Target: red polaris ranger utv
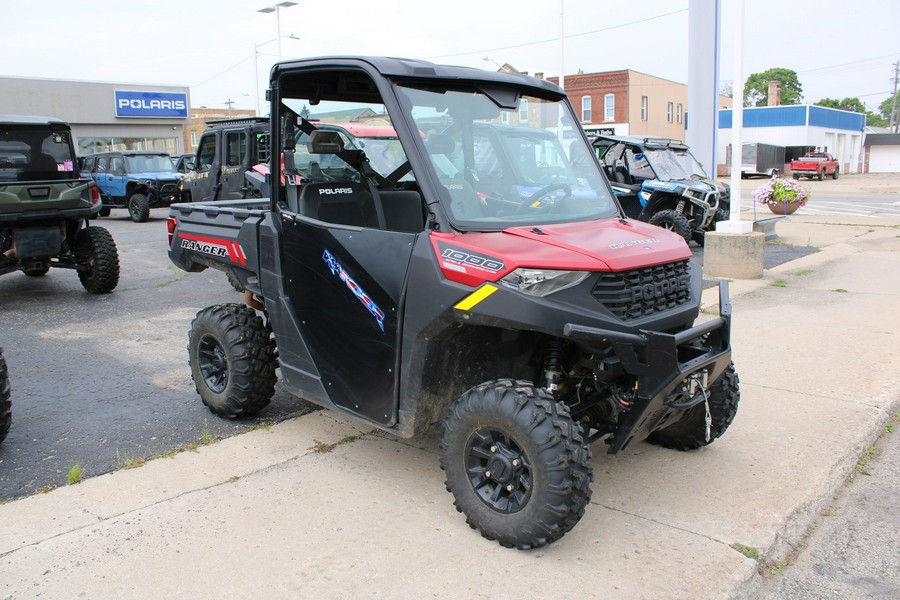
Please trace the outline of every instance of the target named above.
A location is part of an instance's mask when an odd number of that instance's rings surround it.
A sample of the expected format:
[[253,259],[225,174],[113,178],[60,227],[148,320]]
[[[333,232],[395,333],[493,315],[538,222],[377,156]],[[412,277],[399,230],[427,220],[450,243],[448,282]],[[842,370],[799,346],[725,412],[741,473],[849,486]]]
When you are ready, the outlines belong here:
[[[170,258],[188,272],[212,267],[232,273],[243,284],[246,305],[218,305],[199,311],[188,338],[192,376],[203,402],[219,415],[238,418],[260,411],[271,399],[278,366],[285,389],[319,405],[348,414],[401,437],[411,437],[443,422],[441,463],[448,488],[470,526],[503,545],[527,550],[558,540],[582,518],[591,496],[590,443],[601,442],[614,454],[641,440],[683,450],[703,447],[722,435],[734,418],[739,400],[738,379],[731,362],[728,284],[720,283],[720,315],[698,325],[702,273],[681,236],[624,216],[563,91],[552,83],[525,76],[391,58],[333,57],[284,62],[273,67],[269,92],[272,120],[271,199],[174,205],[169,220]],[[399,144],[355,147],[329,122],[393,127]]]

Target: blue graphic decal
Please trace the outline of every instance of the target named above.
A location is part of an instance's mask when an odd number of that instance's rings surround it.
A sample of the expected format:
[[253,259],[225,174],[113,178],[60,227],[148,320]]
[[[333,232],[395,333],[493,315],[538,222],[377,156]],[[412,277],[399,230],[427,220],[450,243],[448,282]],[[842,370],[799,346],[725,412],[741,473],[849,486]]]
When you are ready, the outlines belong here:
[[328,267],[332,274],[338,276],[347,286],[351,291],[362,303],[366,308],[375,318],[381,331],[384,332],[384,322],[385,314],[360,286],[355,282],[330,252],[326,249],[323,254],[323,259]]

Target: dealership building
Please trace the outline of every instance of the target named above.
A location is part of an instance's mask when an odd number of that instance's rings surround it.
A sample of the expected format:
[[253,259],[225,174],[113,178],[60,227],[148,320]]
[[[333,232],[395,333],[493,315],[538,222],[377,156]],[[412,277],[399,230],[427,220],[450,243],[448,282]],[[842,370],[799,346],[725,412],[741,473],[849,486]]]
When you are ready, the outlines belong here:
[[184,128],[190,124],[190,109],[189,88],[185,86],[132,84],[9,77],[0,77],[0,114],[54,117],[69,123],[76,138],[79,155],[112,150],[158,150],[172,154],[184,152]]

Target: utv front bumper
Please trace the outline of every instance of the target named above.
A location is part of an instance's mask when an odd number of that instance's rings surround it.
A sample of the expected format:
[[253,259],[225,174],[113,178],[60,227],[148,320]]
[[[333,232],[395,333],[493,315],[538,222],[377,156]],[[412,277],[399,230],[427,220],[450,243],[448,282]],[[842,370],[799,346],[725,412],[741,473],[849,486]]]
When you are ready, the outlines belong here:
[[730,332],[731,308],[727,281],[719,284],[719,317],[674,334],[646,331],[635,334],[619,332],[571,324],[564,326],[564,335],[593,354],[600,356],[611,346],[624,371],[637,379],[632,408],[620,416],[620,422],[609,448],[611,454],[626,448],[631,442],[643,440],[654,431],[678,420],[704,398],[700,393],[698,401],[675,401],[683,396],[683,387],[693,379],[706,381],[711,385],[722,373],[731,361]]

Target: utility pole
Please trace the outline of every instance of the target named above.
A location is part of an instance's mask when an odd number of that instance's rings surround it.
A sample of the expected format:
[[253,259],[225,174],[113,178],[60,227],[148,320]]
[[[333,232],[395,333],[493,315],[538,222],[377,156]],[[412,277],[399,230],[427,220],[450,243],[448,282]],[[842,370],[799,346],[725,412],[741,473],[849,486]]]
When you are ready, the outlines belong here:
[[890,131],[893,133],[897,133],[898,129],[897,106],[897,101],[898,81],[900,73],[900,60],[893,65],[895,70],[893,80],[894,86],[892,100],[892,106],[890,118]]
[[228,98],[225,102],[226,105],[229,112],[229,113],[232,111],[235,100],[234,102],[232,99]]

